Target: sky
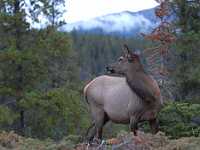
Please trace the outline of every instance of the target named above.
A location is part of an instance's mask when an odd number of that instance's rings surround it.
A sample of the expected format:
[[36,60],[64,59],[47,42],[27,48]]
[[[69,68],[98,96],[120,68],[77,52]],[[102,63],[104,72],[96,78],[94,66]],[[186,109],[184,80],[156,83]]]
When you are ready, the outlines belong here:
[[124,11],[133,11],[133,12],[141,10],[156,7],[154,6],[159,5],[154,1],[156,0],[67,0],[66,3],[67,11],[64,16],[66,20],[67,23],[73,23],[79,21],[89,20],[89,19],[108,14],[121,12]]

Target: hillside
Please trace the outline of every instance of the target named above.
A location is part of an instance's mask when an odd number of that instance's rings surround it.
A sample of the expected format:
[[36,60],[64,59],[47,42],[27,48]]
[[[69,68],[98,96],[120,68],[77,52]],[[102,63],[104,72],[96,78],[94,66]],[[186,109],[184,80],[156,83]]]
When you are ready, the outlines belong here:
[[[80,32],[98,33],[107,34],[112,34],[124,36],[129,36],[138,35],[142,32],[149,32],[154,28],[157,23],[156,23],[158,20],[154,14],[155,8],[151,8],[151,9],[144,10],[136,12],[126,11],[110,14],[103,16],[98,17],[85,21],[81,21],[64,25],[60,30],[69,32],[75,29],[76,30]],[[112,28],[109,27],[113,26],[112,27]]]
[[59,142],[54,142],[50,140],[46,140],[42,141],[37,139],[27,138],[18,135],[13,132],[8,133],[4,132],[3,132],[1,133],[0,134],[0,149],[3,150],[11,150],[9,149],[18,150],[87,150],[97,150],[95,149],[104,150],[111,150],[109,149],[116,150],[199,150],[200,146],[200,137],[192,137],[182,138],[175,140],[170,140],[164,133],[160,132],[155,135],[150,134],[148,133],[138,132],[139,134],[140,140],[135,139],[132,134],[125,132],[120,132],[116,138],[109,139],[105,140],[100,144],[91,144],[91,145],[83,143],[79,143],[80,137],[76,136],[69,136],[65,138]]

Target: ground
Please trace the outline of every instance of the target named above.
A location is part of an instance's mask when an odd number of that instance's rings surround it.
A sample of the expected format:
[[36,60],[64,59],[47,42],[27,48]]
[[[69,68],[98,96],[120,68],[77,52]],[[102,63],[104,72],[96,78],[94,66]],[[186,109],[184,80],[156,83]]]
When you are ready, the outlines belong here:
[[26,138],[18,135],[13,132],[1,132],[0,135],[0,150],[11,150],[9,149],[16,150],[98,150],[135,150],[200,150],[200,137],[185,137],[183,138],[170,140],[164,133],[160,132],[155,135],[149,134],[151,133],[138,132],[138,137],[133,137],[132,133],[128,133],[124,131],[121,131],[117,136],[117,137],[104,140],[99,144],[95,144],[79,143],[80,139],[81,139],[80,136],[69,136],[58,142],[53,141],[49,139],[44,140],[40,140],[31,138]]

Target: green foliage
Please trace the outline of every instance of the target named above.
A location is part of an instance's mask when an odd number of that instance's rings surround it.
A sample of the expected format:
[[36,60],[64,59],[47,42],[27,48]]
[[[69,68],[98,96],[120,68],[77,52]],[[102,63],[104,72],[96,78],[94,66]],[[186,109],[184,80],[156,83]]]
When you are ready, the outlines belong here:
[[58,27],[64,24],[65,22],[63,18],[63,15],[65,11],[66,11],[64,5],[65,7],[65,0],[39,0],[42,4],[43,2],[43,9],[42,7],[43,14],[48,20],[48,24],[53,27]]
[[[179,58],[178,56],[176,62],[177,64],[177,68],[175,72],[174,73],[175,80],[177,84],[178,90],[179,88],[179,93],[182,99],[195,100],[199,99],[200,79],[200,66],[198,65],[200,62],[199,48],[200,44],[199,40],[200,36],[200,32],[194,33],[196,32],[190,31],[192,32],[183,33],[185,34],[181,36],[176,45],[177,51],[178,55],[179,53]],[[183,44],[183,43],[187,43],[188,44]]]
[[177,67],[176,68],[173,75],[178,90],[177,91],[177,99],[188,100],[194,101],[197,102],[200,97],[199,93],[200,85],[200,65],[199,67],[200,59],[199,60],[200,56],[199,50],[200,44],[199,37],[200,39],[200,18],[199,14],[200,6],[199,1],[176,0],[172,2],[172,7],[177,17],[176,24],[176,28],[180,31],[176,33],[177,35],[177,40],[174,48],[176,49],[176,56],[174,62],[175,62]]
[[[2,81],[1,88],[5,89],[0,91],[2,92],[6,92],[10,95],[14,95],[15,96],[19,86],[24,90],[29,90],[34,87],[37,83],[43,79],[43,76],[45,72],[45,69],[42,61],[31,51],[20,51],[12,50],[8,50],[6,51],[0,52],[0,80]],[[23,73],[19,72],[18,70],[19,65],[20,66]],[[21,79],[21,83],[19,83],[19,76]],[[11,94],[12,90],[14,93]],[[7,91],[5,91],[6,89],[7,87]]]
[[27,121],[27,134],[38,137],[42,138],[49,137],[56,139],[63,137],[63,135],[72,134],[74,134],[80,131],[88,125],[88,121],[84,118],[87,117],[86,112],[82,103],[80,100],[80,94],[76,91],[66,87],[62,88],[54,89],[50,91],[44,93],[40,93],[36,92],[27,93],[24,99],[20,101],[20,105],[25,109],[28,120]]
[[15,114],[12,110],[7,107],[4,106],[0,106],[0,127],[3,128],[7,126],[12,124],[18,117],[19,116]]
[[[83,120],[86,115],[81,99],[80,93],[79,68],[76,62],[76,56],[74,51],[72,51],[72,42],[68,34],[59,32],[52,28],[48,28],[39,31],[35,30],[31,31],[27,36],[27,44],[22,46],[27,49],[20,50],[12,49],[6,49],[0,52],[0,79],[1,83],[0,90],[1,95],[6,96],[11,96],[15,99],[17,99],[17,109],[25,110],[24,113],[24,117],[26,126],[24,135],[43,138],[50,137],[55,139],[59,139],[65,135],[66,135],[80,131],[88,124],[88,120]],[[18,97],[20,91],[20,100]],[[15,113],[19,115],[19,112]]]
[[[7,0],[1,1],[0,8],[0,104],[6,104],[1,106],[1,111],[5,111],[0,115],[1,119],[0,123],[0,127],[7,124],[15,128],[17,132],[25,132],[24,135],[43,138],[50,137],[55,139],[59,139],[65,135],[82,131],[83,127],[88,124],[87,119],[85,120],[86,115],[80,96],[79,66],[76,62],[77,58],[76,53],[72,48],[72,41],[69,34],[57,31],[57,28],[60,23],[60,16],[62,13],[58,7],[65,2],[62,0],[55,0],[51,1],[45,0],[28,1],[22,0]],[[42,11],[51,22],[51,26],[38,30],[29,28],[29,24],[26,19],[27,15],[35,21],[38,21],[37,17]],[[31,6],[25,11],[24,7],[27,3]],[[10,130],[9,126],[4,129]],[[15,118],[15,114],[20,117]],[[11,118],[7,116],[11,114]]]
[[199,125],[192,123],[191,119],[194,117],[199,116],[200,112],[200,104],[185,103],[171,102],[164,106],[164,107],[160,113],[159,116],[160,125],[161,131],[165,132],[165,133],[173,138],[177,138],[187,136],[200,136],[200,129]]
[[38,39],[35,40],[36,44],[35,46],[40,49],[38,51],[42,54],[44,54],[41,56],[52,57],[58,57],[60,56],[65,57],[70,53],[72,46],[72,40],[71,40],[69,35],[65,33],[56,31],[54,28],[50,27],[46,28],[48,29],[40,30],[42,31],[38,32]]
[[178,18],[177,26],[180,27],[183,32],[187,32],[192,31],[198,32],[200,27],[200,23],[199,19],[200,19],[199,13],[200,5],[198,0],[189,1],[187,0],[175,0],[170,3],[172,3],[172,7]]
[[[199,117],[200,111],[200,104],[196,104],[179,102],[169,102],[165,104],[158,116],[160,131],[164,132],[166,135],[173,139],[175,138],[188,137],[194,136],[196,137],[200,137],[200,126],[192,121],[192,118],[195,117]],[[148,122],[146,122],[141,124],[141,128],[146,132],[151,132]]]
[[34,39],[35,45],[32,46],[37,50],[35,50],[38,54],[41,60],[43,60],[43,61],[48,72],[47,71],[48,76],[45,85],[51,87],[58,87],[63,86],[67,83],[72,81],[77,82],[79,79],[79,67],[76,61],[74,60],[77,60],[76,52],[72,49],[72,45],[73,43],[70,36],[68,34],[56,31],[54,28],[48,27],[47,29],[40,31],[36,35],[39,37],[36,39]]
[[[64,4],[64,0],[52,0],[54,1],[45,0],[27,1],[23,0],[0,0],[0,97],[0,104],[8,102],[10,98],[14,100],[12,106],[0,105],[0,128],[10,129],[7,125],[14,126],[17,132],[21,131],[18,124],[24,119],[25,125],[24,131],[26,136],[44,138],[60,139],[64,136],[72,134],[82,134],[89,124],[87,112],[83,103],[80,92],[81,91],[81,84],[79,76],[83,79],[87,79],[92,76],[104,73],[105,66],[115,60],[121,53],[122,46],[125,42],[133,49],[143,49],[151,44],[139,38],[127,38],[112,36],[83,33],[72,32],[71,35],[57,31],[57,27],[63,23],[61,17],[63,12],[60,6]],[[200,72],[199,63],[199,51],[200,43],[199,20],[196,14],[198,12],[195,5],[188,6],[186,3],[180,3],[180,1],[175,1],[178,7],[175,9],[180,20],[177,24],[181,31],[178,35],[178,40],[176,44],[177,53],[178,57],[177,62],[177,68],[174,77],[181,96],[185,99],[199,99]],[[161,128],[165,132],[175,138],[183,136],[199,136],[199,127],[191,123],[192,116],[198,116],[200,108],[198,104],[188,104],[170,103],[160,112]],[[38,21],[37,17],[42,11],[46,16],[51,26],[38,30],[29,28],[29,24],[26,20],[27,13],[23,6],[28,2],[30,2],[31,7],[29,8],[30,16],[34,21]],[[111,126],[107,128],[109,135],[116,135],[118,130],[128,128],[123,126]],[[71,140],[69,137],[66,141],[70,146]],[[191,10],[191,18],[187,16]],[[24,115],[19,115],[24,111]],[[40,2],[45,5],[39,5]],[[190,18],[188,22],[187,18]]]

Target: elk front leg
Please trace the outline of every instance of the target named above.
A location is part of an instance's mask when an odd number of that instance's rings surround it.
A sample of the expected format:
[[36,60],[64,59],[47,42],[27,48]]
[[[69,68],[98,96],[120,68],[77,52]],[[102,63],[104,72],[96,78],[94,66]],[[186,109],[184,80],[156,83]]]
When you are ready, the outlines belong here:
[[133,132],[135,136],[137,135],[138,125],[138,121],[136,117],[131,116],[130,121],[130,130]]
[[149,120],[149,123],[152,130],[152,133],[155,134],[159,131],[159,123],[157,118]]

